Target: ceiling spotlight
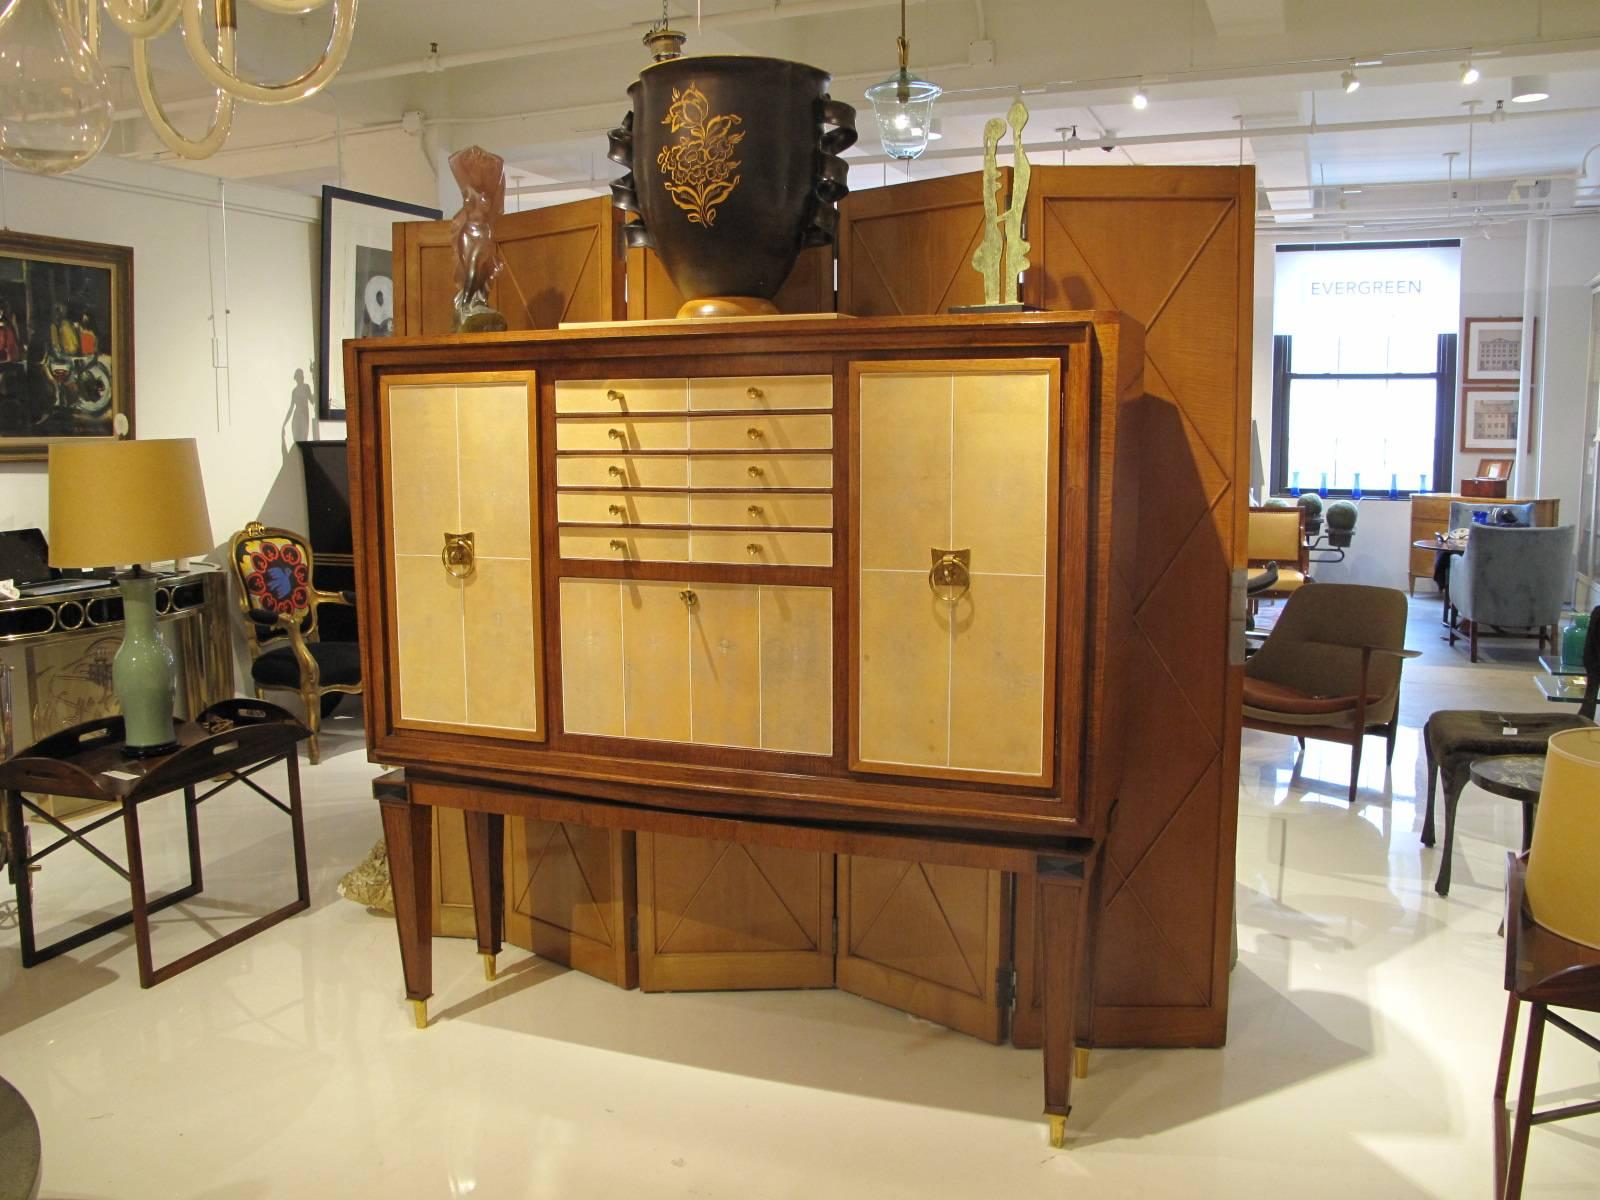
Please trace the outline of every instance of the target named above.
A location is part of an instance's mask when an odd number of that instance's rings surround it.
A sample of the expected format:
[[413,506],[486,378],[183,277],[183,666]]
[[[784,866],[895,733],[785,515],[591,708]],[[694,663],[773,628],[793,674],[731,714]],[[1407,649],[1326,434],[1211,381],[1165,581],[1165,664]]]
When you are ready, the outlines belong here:
[[1352,94],[1360,88],[1361,82],[1353,69],[1346,69],[1341,76],[1341,84],[1346,94]]
[[1464,86],[1469,86],[1478,82],[1481,77],[1481,73],[1470,60],[1462,64],[1460,78],[1460,83]]
[[1533,103],[1549,99],[1549,78],[1544,75],[1517,75],[1511,79],[1511,100],[1515,103]]
[[1141,83],[1133,95],[1131,103],[1134,108],[1138,110],[1143,110],[1147,108],[1149,103],[1149,97],[1144,87]]

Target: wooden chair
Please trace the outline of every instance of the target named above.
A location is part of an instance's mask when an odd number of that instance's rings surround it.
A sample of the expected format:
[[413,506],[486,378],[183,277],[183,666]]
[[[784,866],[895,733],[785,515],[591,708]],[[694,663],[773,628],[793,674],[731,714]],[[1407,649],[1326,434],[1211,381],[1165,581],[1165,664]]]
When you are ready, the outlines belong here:
[[309,732],[308,757],[313,766],[320,761],[319,731],[321,719],[333,711],[342,695],[362,693],[359,647],[353,643],[318,641],[316,624],[318,605],[329,603],[354,605],[354,592],[323,592],[314,586],[312,551],[307,540],[298,533],[253,522],[230,539],[230,560],[239,586],[255,695],[260,700],[265,689],[296,691],[304,705]]
[[1251,567],[1262,567],[1270,563],[1277,563],[1278,575],[1275,584],[1258,595],[1273,597],[1287,597],[1309,581],[1304,510],[1297,506],[1292,508],[1272,507],[1250,507],[1247,543],[1247,560]]
[[[1600,950],[1571,941],[1541,926],[1525,902],[1524,890],[1528,858],[1508,854],[1507,906],[1505,920],[1507,1010],[1494,1092],[1497,1109],[1495,1160],[1501,1200],[1520,1200],[1531,1125],[1600,1113],[1600,1101],[1592,1101],[1536,1112],[1533,1105],[1545,1026],[1551,1024],[1600,1054],[1600,1040],[1551,1009],[1556,1006],[1600,1013]],[[1520,1006],[1524,1001],[1532,1006],[1524,1049],[1524,1059],[1508,1156],[1506,1151],[1504,1099],[1507,1091]]]
[[1407,615],[1406,595],[1395,589],[1349,584],[1320,584],[1294,591],[1263,647],[1246,660],[1244,686],[1244,727],[1296,737],[1302,747],[1307,737],[1351,745],[1352,753],[1349,798],[1354,803],[1364,738],[1374,731],[1387,737],[1386,763],[1393,761],[1402,659],[1419,656],[1403,646]]

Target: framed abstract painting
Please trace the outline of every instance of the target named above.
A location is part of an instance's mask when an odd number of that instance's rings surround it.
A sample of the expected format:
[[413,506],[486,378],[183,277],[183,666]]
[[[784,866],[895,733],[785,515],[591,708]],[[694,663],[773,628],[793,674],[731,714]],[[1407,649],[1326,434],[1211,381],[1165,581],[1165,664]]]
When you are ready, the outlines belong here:
[[44,460],[49,443],[71,438],[108,438],[132,433],[134,403],[132,275],[134,254],[130,247],[85,242],[0,231],[0,461]]
[[387,336],[393,332],[395,309],[392,256],[392,226],[399,220],[439,220],[441,211],[331,186],[323,186],[321,206],[321,317],[318,348],[319,418],[343,421],[345,404],[341,344],[348,338]]

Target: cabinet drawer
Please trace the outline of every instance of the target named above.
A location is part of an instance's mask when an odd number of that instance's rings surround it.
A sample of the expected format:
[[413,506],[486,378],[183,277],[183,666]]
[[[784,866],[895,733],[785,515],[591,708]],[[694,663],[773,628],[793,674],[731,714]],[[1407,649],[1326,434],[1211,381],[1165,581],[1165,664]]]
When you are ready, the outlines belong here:
[[754,528],[793,528],[798,527],[828,529],[832,527],[832,497],[826,494],[800,495],[784,494],[694,495],[689,502],[689,523],[693,525],[724,526],[746,526]]
[[824,533],[782,532],[706,532],[694,531],[691,544],[691,560],[695,562],[779,566],[832,566],[832,535]]
[[682,494],[646,494],[619,491],[600,493],[557,493],[557,520],[563,523],[606,523],[620,526],[633,525],[682,525],[688,523],[688,497]]
[[557,419],[556,440],[558,450],[680,450],[688,447],[687,421],[681,417],[619,417],[615,418],[579,418]]
[[832,417],[825,415],[709,416],[698,417],[688,422],[689,444],[694,449],[748,450],[779,449],[828,449],[832,447]]
[[580,529],[564,526],[559,529],[559,548],[561,557],[571,559],[597,559],[611,561],[643,561],[682,562],[689,561],[689,533],[685,531],[619,529],[614,531]]
[[804,376],[745,377],[689,380],[689,409],[699,411],[772,409],[829,409],[833,407],[832,377],[827,375]]
[[555,383],[555,409],[557,413],[602,413],[611,414],[667,412],[682,412],[688,408],[688,389],[686,380],[620,380],[564,381]]
[[[681,488],[689,485],[689,459],[682,457],[634,457],[619,455],[612,457],[591,456],[575,457],[558,457],[556,465],[556,482],[559,487]],[[781,486],[808,486],[804,485],[776,485]]]
[[826,454],[795,454],[791,455],[707,456],[687,459],[690,486],[698,489],[831,488],[833,481],[832,455]]

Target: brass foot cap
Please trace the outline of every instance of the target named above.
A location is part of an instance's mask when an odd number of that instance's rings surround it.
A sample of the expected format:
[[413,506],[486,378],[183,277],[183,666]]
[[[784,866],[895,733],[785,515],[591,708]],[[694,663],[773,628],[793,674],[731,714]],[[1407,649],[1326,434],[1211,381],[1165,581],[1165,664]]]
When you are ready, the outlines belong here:
[[1067,1116],[1062,1115],[1049,1114],[1049,1138],[1051,1147],[1059,1149],[1065,1148],[1065,1132]]
[[496,979],[497,975],[496,964],[496,956],[490,953],[480,952],[480,956],[483,962],[484,972],[486,980],[492,982]]
[[1090,1049],[1080,1047],[1075,1050],[1074,1057],[1074,1077],[1081,1080],[1089,1076]]
[[427,1001],[413,999],[408,1001],[412,1008],[417,1030],[426,1029],[428,1022]]

